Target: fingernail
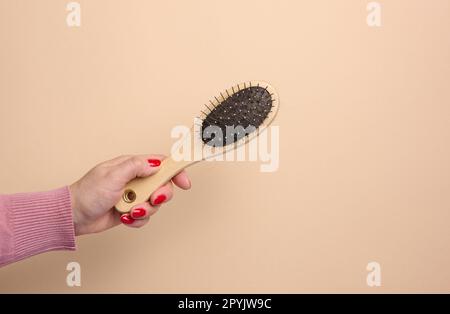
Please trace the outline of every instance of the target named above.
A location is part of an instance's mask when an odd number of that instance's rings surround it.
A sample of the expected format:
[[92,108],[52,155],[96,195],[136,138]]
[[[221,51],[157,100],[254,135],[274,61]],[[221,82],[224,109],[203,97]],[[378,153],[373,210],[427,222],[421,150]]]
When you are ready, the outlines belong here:
[[156,167],[160,166],[161,162],[160,160],[156,159],[149,159],[147,160],[150,166],[152,167]]
[[131,214],[125,214],[121,216],[120,219],[123,224],[132,224],[135,220],[129,215]]
[[160,194],[162,195],[157,196],[153,202],[154,205],[156,205],[160,204],[166,200],[166,196],[164,194]]
[[192,185],[190,179],[188,178],[186,178],[186,181],[188,185],[189,190],[190,189]]
[[131,214],[132,218],[137,218],[144,217],[146,214],[146,210],[143,208],[136,208],[138,209],[134,209]]

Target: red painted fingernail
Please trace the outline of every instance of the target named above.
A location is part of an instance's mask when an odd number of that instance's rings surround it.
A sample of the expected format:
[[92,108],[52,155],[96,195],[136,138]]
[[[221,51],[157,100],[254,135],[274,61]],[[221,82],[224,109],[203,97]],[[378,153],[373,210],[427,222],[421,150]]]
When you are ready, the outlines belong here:
[[120,219],[123,224],[132,224],[135,220],[129,215],[131,214],[126,214],[122,215]]
[[149,159],[147,160],[150,166],[152,167],[156,167],[160,166],[161,162],[160,160],[156,159]]
[[146,210],[143,208],[136,208],[138,209],[134,209],[131,214],[132,218],[138,218],[142,217],[146,215]]
[[154,205],[156,205],[160,204],[166,200],[166,196],[164,194],[160,194],[162,195],[157,196],[153,202]]

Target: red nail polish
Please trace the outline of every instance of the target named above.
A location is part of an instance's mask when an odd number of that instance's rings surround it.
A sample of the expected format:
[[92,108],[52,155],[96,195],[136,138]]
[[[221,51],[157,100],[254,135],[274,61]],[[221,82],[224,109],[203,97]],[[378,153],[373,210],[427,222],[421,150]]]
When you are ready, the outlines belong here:
[[135,220],[132,218],[131,218],[130,214],[126,214],[122,215],[120,219],[123,224],[130,224],[134,222]]
[[132,218],[138,218],[142,217],[146,215],[146,210],[143,208],[136,208],[138,209],[134,209],[131,214]]
[[157,196],[153,202],[154,205],[156,205],[160,204],[166,200],[166,196],[162,194],[158,196]]
[[147,160],[150,166],[152,167],[156,167],[160,166],[161,162],[160,160],[156,159],[149,159]]

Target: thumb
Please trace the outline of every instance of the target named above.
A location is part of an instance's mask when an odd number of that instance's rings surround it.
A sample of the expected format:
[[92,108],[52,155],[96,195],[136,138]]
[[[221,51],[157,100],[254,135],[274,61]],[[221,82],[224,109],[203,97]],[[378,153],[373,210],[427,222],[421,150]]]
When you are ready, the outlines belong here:
[[125,184],[135,178],[140,177],[146,177],[151,175],[155,173],[160,169],[160,165],[163,157],[159,155],[147,155],[143,156],[133,156],[121,162],[114,166],[111,175],[121,181]]

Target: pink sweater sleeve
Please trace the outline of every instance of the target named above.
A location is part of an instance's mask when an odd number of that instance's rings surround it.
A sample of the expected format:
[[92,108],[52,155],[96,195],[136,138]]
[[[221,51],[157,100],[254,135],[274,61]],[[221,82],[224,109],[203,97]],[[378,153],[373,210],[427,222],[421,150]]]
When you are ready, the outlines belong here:
[[55,250],[75,250],[75,239],[70,196],[68,186],[58,189],[46,192],[26,193],[7,195],[0,195],[0,267],[8,264],[43,252]]

